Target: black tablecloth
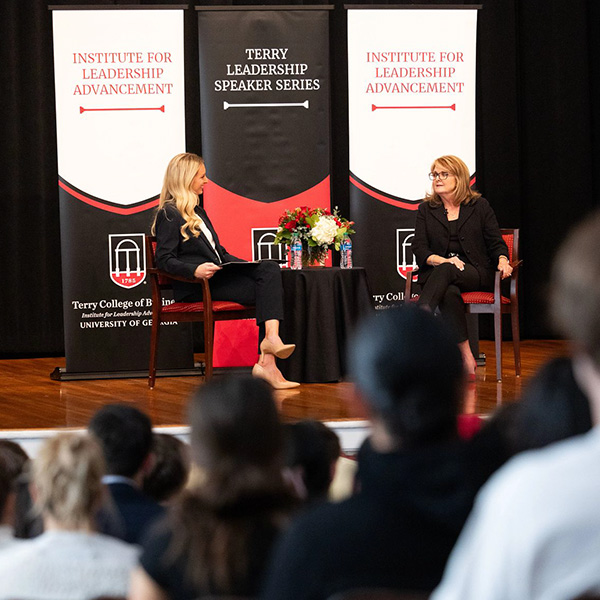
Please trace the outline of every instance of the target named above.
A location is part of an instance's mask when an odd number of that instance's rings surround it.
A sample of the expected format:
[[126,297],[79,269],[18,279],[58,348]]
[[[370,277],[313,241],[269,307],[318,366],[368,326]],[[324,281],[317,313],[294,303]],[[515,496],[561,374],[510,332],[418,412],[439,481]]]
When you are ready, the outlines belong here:
[[285,315],[280,327],[281,338],[286,342],[296,343],[296,350],[288,360],[278,361],[278,366],[287,379],[307,383],[320,383],[340,381],[346,373],[346,348],[348,339],[358,321],[374,310],[364,268],[342,269],[338,267],[314,267],[295,271],[286,269],[282,270]]

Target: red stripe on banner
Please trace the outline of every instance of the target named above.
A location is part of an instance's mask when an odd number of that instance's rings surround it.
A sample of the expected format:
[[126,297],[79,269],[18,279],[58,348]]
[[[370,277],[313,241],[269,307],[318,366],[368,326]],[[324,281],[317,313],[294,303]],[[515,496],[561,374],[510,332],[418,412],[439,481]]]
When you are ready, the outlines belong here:
[[223,246],[232,254],[244,259],[251,260],[252,244],[251,232],[252,228],[260,228],[277,227],[279,219],[286,209],[293,209],[299,206],[306,206],[310,208],[330,208],[330,179],[328,175],[324,180],[305,191],[293,196],[271,203],[260,202],[235,194],[213,182],[208,183],[203,190],[204,198],[204,206]]
[[75,190],[59,180],[58,185],[73,197],[87,204],[104,211],[122,215],[130,215],[145,211],[155,207],[159,205],[159,199],[157,198],[150,200],[144,204],[129,208],[116,207],[105,204],[101,201],[95,200]]
[[396,200],[370,189],[351,176],[348,178],[352,184],[359,189],[368,195],[376,199],[391,205],[408,210],[414,211],[418,210],[419,203],[415,204],[403,201]]

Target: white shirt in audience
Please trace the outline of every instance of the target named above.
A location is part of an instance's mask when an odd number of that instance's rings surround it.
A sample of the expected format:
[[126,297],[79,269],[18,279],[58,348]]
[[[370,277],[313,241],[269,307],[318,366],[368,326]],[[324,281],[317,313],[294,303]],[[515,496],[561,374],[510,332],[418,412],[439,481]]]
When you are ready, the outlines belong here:
[[101,534],[69,531],[49,531],[34,539],[21,542],[6,552],[0,552],[0,600],[23,598],[30,600],[87,600],[96,596],[127,596],[130,572],[137,563],[138,548]]
[[11,526],[7,525],[0,525],[0,551],[4,551],[5,549],[12,548],[17,545],[23,540],[18,539],[14,537],[14,530]]
[[570,600],[588,591],[600,591],[600,426],[588,433],[537,451],[528,452],[512,460],[491,479],[478,496],[474,509],[451,556],[441,583],[430,600]]

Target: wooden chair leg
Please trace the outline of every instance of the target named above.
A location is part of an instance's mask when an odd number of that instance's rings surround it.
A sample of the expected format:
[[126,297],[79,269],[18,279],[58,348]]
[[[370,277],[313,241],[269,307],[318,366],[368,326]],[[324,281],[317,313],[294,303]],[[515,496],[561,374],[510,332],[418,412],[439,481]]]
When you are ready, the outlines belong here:
[[160,324],[158,319],[154,318],[153,317],[151,329],[150,352],[149,370],[148,385],[150,389],[153,389],[155,385],[156,375],[156,366],[157,352],[158,340],[160,328]]
[[518,310],[511,309],[511,325],[512,329],[513,345],[515,361],[515,372],[518,377],[521,375],[521,367],[520,344],[520,340],[519,319]]
[[502,380],[502,315],[499,310],[494,313],[494,332],[496,355],[496,377],[499,382]]
[[213,358],[214,336],[214,321],[211,319],[205,318],[204,323],[204,335],[205,357],[205,381],[209,381],[213,375]]

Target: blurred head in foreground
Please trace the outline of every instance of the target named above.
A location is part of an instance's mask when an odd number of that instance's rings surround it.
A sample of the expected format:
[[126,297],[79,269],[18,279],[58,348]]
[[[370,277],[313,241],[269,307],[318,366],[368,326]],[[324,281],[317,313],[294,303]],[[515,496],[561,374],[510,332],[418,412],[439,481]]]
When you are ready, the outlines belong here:
[[35,493],[35,504],[44,519],[46,528],[51,527],[72,530],[93,530],[94,517],[103,500],[104,488],[102,482],[105,466],[101,448],[97,441],[87,434],[61,433],[47,440],[40,449],[33,463],[33,482]]
[[376,450],[383,451],[429,445],[456,437],[456,420],[463,389],[464,376],[461,355],[454,338],[441,321],[428,312],[413,306],[404,306],[376,314],[361,325],[355,335],[350,356],[351,373],[359,396],[369,410],[373,427],[372,443]]
[[336,466],[341,451],[340,442],[335,432],[320,421],[312,420],[305,420],[297,422],[285,424],[285,457],[286,475],[289,476],[300,498],[309,503],[327,499],[329,488],[335,474]]

